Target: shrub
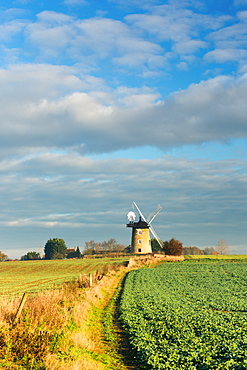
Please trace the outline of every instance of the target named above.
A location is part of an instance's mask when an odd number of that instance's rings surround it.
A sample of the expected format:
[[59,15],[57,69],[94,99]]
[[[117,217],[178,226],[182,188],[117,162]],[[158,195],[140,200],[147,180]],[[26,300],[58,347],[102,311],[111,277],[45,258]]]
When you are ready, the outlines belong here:
[[183,244],[178,240],[177,240],[174,238],[173,238],[169,240],[171,241],[165,241],[164,244],[163,250],[165,254],[170,255],[178,256],[182,255],[183,248]]

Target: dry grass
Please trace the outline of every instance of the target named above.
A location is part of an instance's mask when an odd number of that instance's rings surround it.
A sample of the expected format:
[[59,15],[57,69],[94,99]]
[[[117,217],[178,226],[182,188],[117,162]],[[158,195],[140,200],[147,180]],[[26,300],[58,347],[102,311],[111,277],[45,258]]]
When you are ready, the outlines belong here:
[[[74,350],[74,358],[70,360],[58,359],[56,354],[50,354],[46,356],[45,365],[47,370],[99,370],[114,369],[110,365],[106,365],[106,363],[111,363],[107,346],[104,341],[103,336],[103,330],[101,313],[103,309],[112,296],[119,282],[121,276],[125,273],[123,269],[117,273],[108,272],[108,275],[103,277],[98,284],[89,289],[85,290],[83,299],[76,303],[71,311],[71,316],[76,327],[76,330],[72,331],[69,336],[70,344]],[[123,369],[123,365],[119,365],[116,369]]]
[[81,358],[73,361],[65,361],[56,359],[54,356],[48,355],[45,362],[46,369],[53,370],[104,370],[105,366],[100,362],[93,359],[87,358],[85,357],[87,356],[81,356]]
[[[18,323],[13,326],[13,320],[21,299],[7,298],[0,298],[0,366],[10,370],[34,369],[45,370],[123,370],[127,369],[122,360],[104,340],[104,330],[102,322],[105,307],[115,293],[120,280],[129,268],[115,265],[111,270],[107,267],[103,268],[94,275],[93,286],[89,288],[90,282],[89,276],[80,276],[78,280],[71,281],[54,290],[47,291],[34,295],[29,295]],[[145,264],[152,265],[159,261],[158,257],[133,259],[131,269]]]
[[[61,341],[62,335],[68,320],[68,310],[61,302],[61,291],[49,291],[33,297],[30,296],[27,300],[19,322],[12,324],[19,304],[19,300],[10,300],[8,305],[6,298],[1,300],[0,333],[0,357],[13,364],[18,363],[20,370],[24,365],[24,368],[35,364],[42,363],[45,356],[50,353],[54,352]],[[1,366],[4,362],[0,362]]]
[[1,327],[7,323],[13,322],[12,321],[14,317],[14,314],[19,303],[19,298],[10,297],[4,296],[6,297],[1,297],[0,302],[0,327]]
[[143,255],[137,256],[130,258],[128,266],[130,268],[139,268],[144,266],[148,266],[157,265],[157,263],[168,262],[175,262],[184,261],[184,257],[183,255],[179,256],[172,256],[160,254],[154,254],[152,255]]
[[[125,267],[114,266],[113,271],[109,271],[109,268],[98,271],[93,280],[94,286],[90,288],[86,288],[89,284],[88,277],[81,277],[77,280],[65,284],[58,289],[44,292],[34,296],[30,295],[25,304],[22,314],[18,323],[13,326],[13,321],[21,299],[8,298],[1,298],[0,305],[0,366],[9,369],[15,369],[78,370],[102,370],[108,368],[104,365],[105,359],[101,359],[106,350],[102,338],[102,328],[98,307],[102,308],[111,297]],[[116,273],[118,269],[122,270]]]

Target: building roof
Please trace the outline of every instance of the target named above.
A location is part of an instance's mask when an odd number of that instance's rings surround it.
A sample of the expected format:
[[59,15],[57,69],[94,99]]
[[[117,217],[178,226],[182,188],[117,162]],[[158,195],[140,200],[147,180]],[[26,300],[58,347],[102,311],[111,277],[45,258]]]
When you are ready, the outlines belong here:
[[138,222],[131,222],[126,225],[128,227],[143,229],[145,228],[149,228],[149,227],[148,223],[142,220],[141,215]]

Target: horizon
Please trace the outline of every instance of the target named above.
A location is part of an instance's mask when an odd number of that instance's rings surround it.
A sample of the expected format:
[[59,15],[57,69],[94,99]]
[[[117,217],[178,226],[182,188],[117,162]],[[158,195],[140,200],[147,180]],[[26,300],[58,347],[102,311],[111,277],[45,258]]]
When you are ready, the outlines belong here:
[[246,254],[247,162],[247,0],[208,1],[204,0],[141,0],[108,0],[104,2],[97,0],[74,0],[34,1],[13,0],[1,3],[0,36],[1,57],[0,72],[1,115],[0,162],[1,185],[0,250],[12,258],[43,248],[48,238],[63,238],[68,247],[79,246],[81,250],[87,240],[101,241],[113,238],[123,245],[130,244],[130,235],[125,226],[132,202],[136,202],[146,216],[159,203],[163,208],[153,225],[161,240],[179,239],[185,246],[215,247],[219,239],[225,239],[232,253]]

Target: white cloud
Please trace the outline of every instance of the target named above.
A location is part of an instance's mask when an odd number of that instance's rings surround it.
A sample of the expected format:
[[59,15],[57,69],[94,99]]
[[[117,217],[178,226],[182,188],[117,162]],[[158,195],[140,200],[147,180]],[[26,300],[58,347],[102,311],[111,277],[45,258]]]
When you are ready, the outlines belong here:
[[246,27],[245,22],[242,22],[231,26],[223,28],[208,35],[208,39],[213,40],[218,47],[226,46],[227,45],[233,41],[236,43],[236,46],[245,46],[246,44]]
[[53,25],[51,26],[58,24],[70,23],[72,22],[74,18],[66,14],[57,12],[55,11],[49,11],[45,10],[37,14],[38,22],[43,23],[49,25]]
[[192,39],[199,36],[201,30],[213,29],[213,30],[217,29],[223,25],[225,21],[230,18],[225,16],[216,18],[211,16],[202,14],[178,6],[166,5],[154,8],[152,14],[135,14],[126,16],[127,22],[136,28],[156,37],[158,41],[163,41],[168,40],[178,43]]
[[213,62],[220,63],[238,61],[241,59],[245,59],[247,56],[247,50],[239,49],[238,50],[234,49],[216,49],[212,51],[207,53],[206,53],[204,57],[205,61],[215,63]]
[[37,16],[37,22],[30,23],[26,28],[26,35],[27,39],[33,46],[33,51],[38,50],[37,61],[43,60],[48,61],[58,60],[62,57],[78,62],[82,63],[89,68],[93,68],[96,63],[102,59],[126,67],[131,70],[138,68],[142,70],[143,66],[148,64],[156,69],[159,63],[153,62],[153,58],[158,57],[162,58],[163,48],[156,43],[151,42],[138,37],[124,22],[107,18],[102,18],[98,17],[90,19],[80,20],[60,13],[44,11]]
[[[34,8],[12,9],[1,13],[0,29],[2,64],[0,71],[0,189],[1,209],[0,222],[1,232],[0,251],[7,245],[25,248],[43,244],[51,237],[63,237],[70,246],[78,245],[82,247],[85,240],[96,239],[100,241],[113,237],[128,245],[130,236],[124,225],[126,214],[133,200],[138,202],[146,215],[158,202],[164,206],[164,212],[156,225],[158,234],[165,239],[175,236],[188,245],[214,245],[223,237],[231,245],[244,245],[243,237],[246,233],[246,161],[238,159],[246,157],[246,140],[230,160],[189,160],[184,157],[196,157],[199,145],[210,149],[202,156],[213,158],[212,141],[222,151],[227,150],[226,142],[247,136],[246,115],[247,88],[246,67],[246,11],[220,16],[206,15],[205,9],[196,1],[148,1],[130,0],[126,2],[114,1],[123,8],[118,12],[118,19],[111,18],[114,7],[100,4],[101,10],[92,7],[85,9],[98,17],[87,18],[83,9],[79,5],[85,5],[84,1],[66,0],[67,6],[75,6],[78,11],[73,16],[53,11],[42,11],[32,20]],[[165,153],[184,153],[183,158],[167,156],[161,158],[136,160],[113,157],[126,155],[125,148],[134,158],[137,147],[141,158],[149,157],[148,150],[155,147],[159,157],[161,150]],[[216,78],[199,81],[204,70],[208,76],[219,74]],[[242,74],[236,75],[236,64]],[[84,157],[93,154],[92,158]]]
[[[0,71],[0,80],[1,148],[2,155],[6,155],[6,150],[15,153],[20,151],[28,153],[35,146],[39,148],[56,148],[62,150],[73,150],[86,153],[103,153],[126,148],[150,145],[165,149],[188,144],[198,144],[204,142],[217,140],[222,141],[247,136],[246,116],[247,82],[245,75],[238,78],[224,77],[218,77],[196,84],[192,84],[189,88],[172,95],[167,100],[156,102],[160,98],[158,94],[149,89],[128,89],[123,87],[119,89],[105,91],[104,81],[92,79],[88,76],[76,76],[73,68],[42,65],[28,65]],[[95,91],[91,88],[90,81],[95,82]]]
[[181,63],[177,64],[177,68],[182,70],[186,70],[184,71],[188,70],[188,64],[185,62],[179,62]]
[[[238,244],[238,231],[246,228],[246,222],[244,217],[246,200],[247,164],[244,160],[203,161],[178,158],[167,156],[152,160],[115,159],[97,160],[70,154],[45,153],[17,161],[6,161],[1,168],[1,184],[0,188],[1,204],[0,226],[8,228],[8,240],[12,240],[12,236],[25,232],[26,247],[35,241],[35,245],[42,245],[51,237],[62,234],[68,244],[84,246],[84,241],[92,239],[100,241],[113,237],[128,245],[130,236],[124,225],[127,220],[126,215],[132,201],[136,201],[146,215],[159,203],[163,206],[163,210],[154,224],[156,231],[164,241],[176,235],[185,245],[211,245],[223,237],[231,244]],[[25,231],[33,229],[34,235]]]
[[215,49],[207,53],[204,57],[205,61],[220,63],[230,62],[237,61],[241,65],[247,56],[246,44],[247,40],[246,23],[246,11],[238,13],[239,22],[228,27],[224,27],[208,35],[207,39],[213,42]]
[[26,22],[20,20],[16,20],[8,22],[7,22],[1,25],[0,26],[0,41],[3,42],[9,41],[19,33],[23,31],[26,26]]
[[[242,11],[237,14],[238,18],[243,21],[246,21],[247,19],[247,11],[245,10],[246,11]],[[247,0],[246,3],[247,5]]]
[[[186,55],[191,57],[189,65],[194,63],[194,56],[205,51],[211,50],[206,56],[205,60],[213,54],[211,42],[216,45],[216,50],[229,48],[229,53],[233,47],[229,44],[234,36],[235,47],[243,48],[245,41],[244,12],[238,14],[239,23],[230,27],[222,28],[226,21],[231,18],[227,16],[217,17],[201,14],[197,11],[188,10],[183,4],[170,3],[165,5],[153,7],[149,13],[128,15],[122,20],[100,17],[81,19],[65,14],[46,10],[39,13],[35,21],[17,20],[2,24],[2,37],[9,38],[13,35],[21,37],[20,50],[12,51],[17,58],[28,57],[39,63],[46,63],[59,64],[65,59],[71,65],[79,63],[84,70],[93,71],[103,70],[105,65],[100,63],[107,61],[108,71],[112,67],[116,73],[121,67],[121,72],[128,75],[134,73],[145,78],[168,72],[172,59],[178,59],[178,65]],[[216,31],[208,35],[212,29]]]
[[185,41],[174,46],[174,51],[175,51],[180,54],[194,54],[198,49],[205,48],[207,47],[207,43],[201,40],[187,40],[189,41]]

